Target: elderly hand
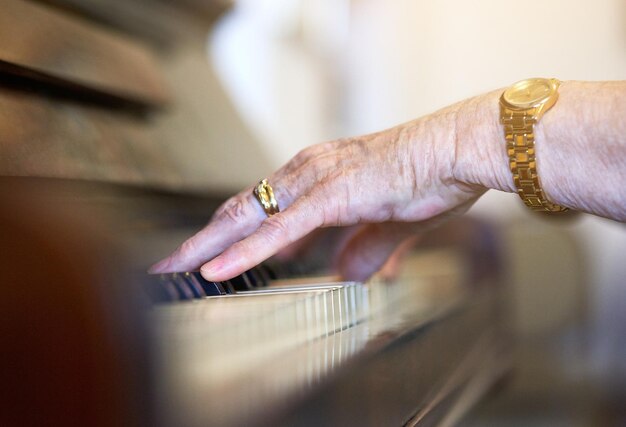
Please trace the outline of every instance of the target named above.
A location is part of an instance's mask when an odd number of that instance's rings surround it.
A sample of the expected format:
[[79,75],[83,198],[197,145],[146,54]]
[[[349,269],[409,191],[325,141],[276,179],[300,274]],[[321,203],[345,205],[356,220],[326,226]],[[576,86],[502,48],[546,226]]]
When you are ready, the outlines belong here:
[[[280,207],[281,213],[267,217],[250,188],[229,199],[215,213],[207,226],[185,242],[170,256],[152,267],[150,271],[154,273],[192,270],[201,267],[201,273],[207,280],[218,281],[226,280],[256,265],[319,227],[363,224],[346,246],[341,258],[340,269],[344,277],[357,280],[367,278],[380,267],[399,244],[421,231],[432,227],[449,217],[466,211],[486,188],[482,185],[470,184],[459,179],[456,169],[459,155],[473,144],[467,144],[463,150],[459,149],[458,127],[468,125],[459,121],[459,111],[466,118],[477,113],[479,105],[489,105],[490,118],[497,126],[497,98],[491,95],[488,104],[478,98],[460,103],[423,118],[371,135],[337,140],[312,146],[302,151],[268,178]],[[466,137],[478,139],[480,135],[475,132],[465,132]],[[506,160],[501,158],[502,163],[506,168]]]
[[[495,91],[462,102],[425,117],[376,134],[327,142],[307,148],[268,178],[282,211],[268,218],[249,188],[226,202],[215,214],[206,227],[181,245],[172,255],[151,268],[151,272],[173,272],[200,268],[204,278],[215,281],[226,280],[254,266],[319,227],[362,224],[345,248],[341,261],[341,272],[348,279],[364,279],[378,269],[401,242],[414,235],[466,210],[488,188],[515,192],[499,116],[498,99],[501,91]],[[556,204],[622,221],[626,220],[626,186],[616,184],[624,182],[626,149],[623,136],[626,132],[626,82],[563,82],[559,90],[559,100],[534,128],[537,156],[543,188],[548,200]]]

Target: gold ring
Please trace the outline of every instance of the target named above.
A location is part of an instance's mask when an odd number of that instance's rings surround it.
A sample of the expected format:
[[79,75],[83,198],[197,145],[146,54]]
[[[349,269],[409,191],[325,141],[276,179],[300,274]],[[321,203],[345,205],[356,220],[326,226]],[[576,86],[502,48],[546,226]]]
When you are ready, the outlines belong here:
[[253,193],[261,205],[268,217],[280,212],[280,210],[272,188],[266,179],[264,179],[254,188]]

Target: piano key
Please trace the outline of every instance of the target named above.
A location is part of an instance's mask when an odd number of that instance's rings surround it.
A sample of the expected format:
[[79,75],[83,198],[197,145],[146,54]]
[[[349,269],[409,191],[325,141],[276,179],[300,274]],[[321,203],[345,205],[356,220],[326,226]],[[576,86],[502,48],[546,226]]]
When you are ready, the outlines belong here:
[[181,299],[185,300],[194,299],[194,293],[189,284],[183,279],[179,273],[174,273],[168,276],[169,281],[174,284],[179,293]]
[[368,312],[361,310],[363,300],[367,297],[366,288],[361,284],[354,282],[339,282],[324,284],[316,284],[277,286],[240,292],[240,295],[275,295],[283,293],[290,294],[324,291],[322,298],[316,302],[316,306],[306,306],[302,308],[307,314],[308,318],[313,318],[317,321],[324,321],[331,332],[336,332],[351,327],[364,319]]
[[247,274],[244,273],[240,275],[233,278],[228,281],[236,291],[242,291],[255,289],[251,282]]
[[180,300],[179,295],[177,290],[173,284],[161,277],[156,278],[152,276],[150,277],[144,282],[143,287],[146,293],[152,302],[159,303]]
[[206,284],[207,288],[210,288],[213,292],[212,296],[223,295],[227,295],[228,293],[223,286],[221,282],[208,282],[207,280]]
[[277,269],[267,264],[262,264],[257,267],[257,268],[261,269],[264,275],[267,277],[268,281],[273,281],[278,279]]
[[257,288],[266,287],[269,283],[260,272],[257,268],[258,267],[255,267],[244,273],[248,275],[253,286],[253,287]]
[[[174,326],[170,331],[174,332],[184,325],[186,333],[198,334],[197,346],[203,346],[202,336],[212,336],[212,346],[218,341],[222,350],[227,347],[231,347],[226,353],[237,353],[255,342],[266,347],[266,351],[299,342],[304,342],[332,334],[339,329],[333,320],[333,316],[329,311],[332,287],[320,287],[319,289],[264,291],[253,291],[217,297],[208,297],[191,306],[183,302],[157,306],[159,318]],[[211,328],[206,326],[216,322],[228,324],[228,328]],[[303,315],[304,306],[308,307],[307,318]],[[234,354],[231,361],[235,359]]]
[[159,282],[162,286],[162,288],[166,291],[169,296],[170,300],[173,301],[180,300],[181,296],[177,288],[172,281],[168,279],[162,278]]
[[218,282],[210,282],[203,278],[199,272],[188,272],[184,274],[188,277],[188,280],[192,280],[200,286],[203,290],[205,294],[204,296],[208,296],[223,295],[228,293],[222,284]]
[[232,294],[236,293],[236,291],[232,284],[231,285],[230,281],[223,281],[225,282],[220,282],[221,285],[227,294]]
[[263,286],[269,286],[272,279],[267,268],[263,265],[258,265],[253,269],[260,278],[263,284]]
[[194,297],[199,298],[205,297],[208,295],[205,291],[204,287],[195,276],[188,272],[186,272],[179,275],[179,277],[187,283],[192,291],[194,295]]
[[253,274],[251,269],[241,274],[246,278],[247,278],[248,282],[250,285],[250,289],[255,289],[262,286],[262,283],[260,283],[260,280],[257,275]]

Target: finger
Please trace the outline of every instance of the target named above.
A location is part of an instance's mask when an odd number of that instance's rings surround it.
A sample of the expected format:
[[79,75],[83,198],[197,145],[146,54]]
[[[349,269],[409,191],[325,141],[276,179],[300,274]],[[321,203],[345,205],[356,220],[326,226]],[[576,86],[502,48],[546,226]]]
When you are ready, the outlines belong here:
[[281,249],[300,239],[323,224],[324,214],[322,205],[316,202],[315,192],[299,199],[288,209],[266,219],[256,231],[244,239],[235,243],[214,259],[202,266],[201,273],[207,280],[216,281],[221,281],[229,279],[255,266],[271,256]]
[[171,255],[152,266],[149,270],[150,273],[161,273],[193,270],[205,261],[220,253],[233,241],[237,241],[254,231],[266,216],[262,208],[252,193],[252,189],[248,189],[226,201],[215,213],[208,225],[180,245]]
[[[254,195],[251,187],[226,201],[213,215],[208,225],[184,242],[168,257],[152,266],[149,270],[150,273],[160,273],[195,270],[202,264],[220,253],[233,243],[246,237],[256,230],[267,216]],[[284,206],[290,204],[293,196],[288,192],[282,190],[283,186],[277,186],[274,190],[275,196]]]
[[415,240],[417,231],[420,227],[413,223],[385,223],[381,224],[370,224],[362,228],[347,244],[340,255],[338,268],[342,277],[347,280],[364,281],[380,270],[401,243],[410,238]]
[[391,254],[377,273],[376,273],[381,280],[385,282],[391,282],[397,279],[400,273],[403,262],[410,252],[418,243],[421,244],[423,235],[417,234],[401,242]]
[[[406,244],[410,247],[425,233],[437,227],[454,217],[466,211],[473,203],[473,199],[443,214],[418,222],[391,222],[367,225],[351,239],[343,250],[339,258],[339,272],[346,280],[364,281],[381,269],[400,245]],[[387,273],[392,272],[399,267],[392,259]],[[401,252],[397,252],[400,257],[394,261],[401,260]]]
[[[182,244],[173,254],[152,266],[148,271],[152,273],[159,273],[194,270],[202,264],[218,255],[232,244],[248,236],[261,225],[266,216],[252,192],[252,187],[229,199],[218,209],[207,226]],[[315,162],[312,156],[321,150],[317,147],[309,153],[293,160],[274,174],[268,180],[272,186],[280,208],[284,210],[302,195],[307,193],[317,182],[319,176],[324,174],[325,170],[332,168],[332,161]],[[322,148],[330,144],[319,144]],[[321,156],[323,160],[329,156]],[[319,164],[325,164],[322,169]],[[301,167],[295,168],[296,163]]]

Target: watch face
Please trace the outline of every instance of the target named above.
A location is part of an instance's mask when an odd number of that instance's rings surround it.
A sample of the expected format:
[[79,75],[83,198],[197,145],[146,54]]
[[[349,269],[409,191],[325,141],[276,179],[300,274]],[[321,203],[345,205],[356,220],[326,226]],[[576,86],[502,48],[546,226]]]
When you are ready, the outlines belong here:
[[556,88],[552,81],[548,79],[534,78],[536,79],[529,79],[518,82],[505,91],[503,95],[504,101],[513,106],[521,108],[530,108],[538,105],[547,100],[554,92]]

